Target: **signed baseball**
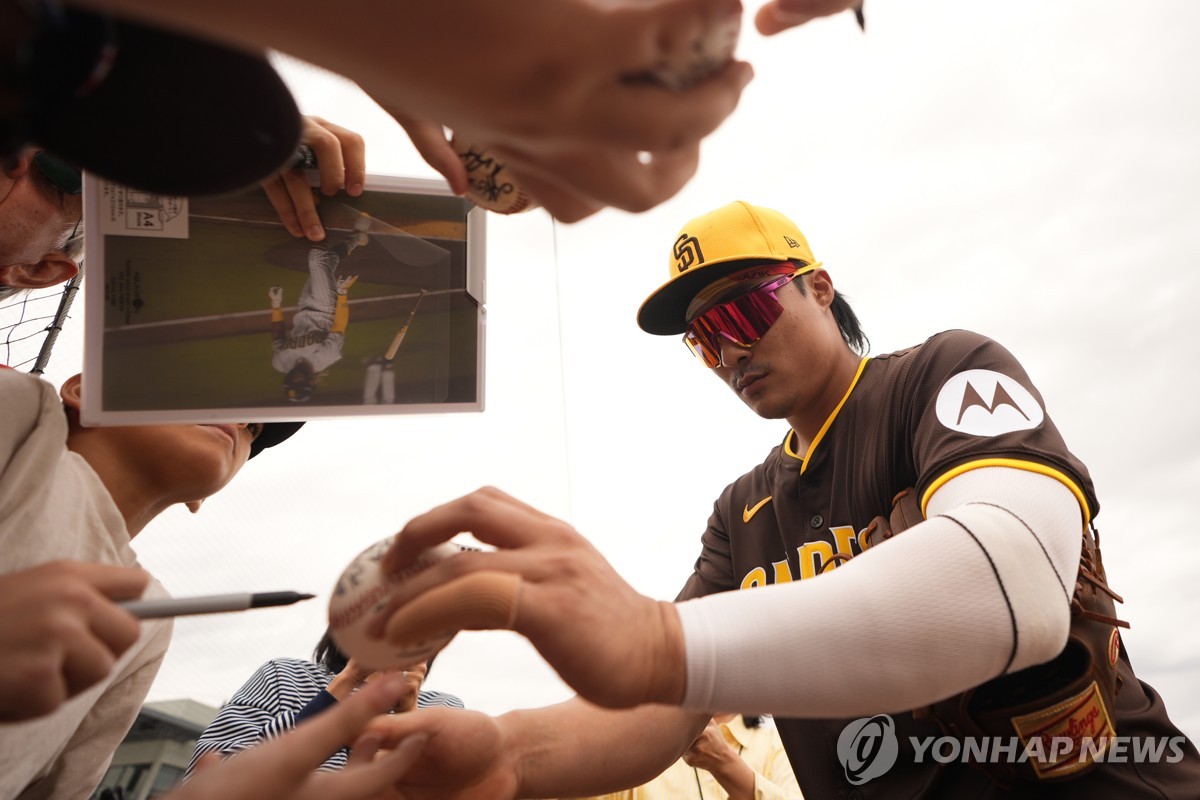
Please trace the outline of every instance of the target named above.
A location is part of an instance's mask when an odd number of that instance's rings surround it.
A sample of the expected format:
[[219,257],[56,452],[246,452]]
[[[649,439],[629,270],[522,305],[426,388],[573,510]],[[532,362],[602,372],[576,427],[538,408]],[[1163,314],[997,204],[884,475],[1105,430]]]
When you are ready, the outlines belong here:
[[468,183],[467,198],[482,208],[501,214],[511,214],[537,207],[537,203],[528,193],[503,162],[499,161],[484,148],[452,136],[450,144],[467,169]]
[[372,545],[357,556],[344,571],[334,587],[329,607],[329,628],[331,636],[341,651],[367,669],[378,670],[403,669],[426,660],[448,644],[456,632],[413,643],[393,644],[383,639],[374,639],[367,635],[368,620],[388,603],[394,588],[437,562],[462,552],[465,548],[449,542],[440,544],[425,551],[408,567],[399,573],[385,574],[379,566],[394,540],[394,535]]

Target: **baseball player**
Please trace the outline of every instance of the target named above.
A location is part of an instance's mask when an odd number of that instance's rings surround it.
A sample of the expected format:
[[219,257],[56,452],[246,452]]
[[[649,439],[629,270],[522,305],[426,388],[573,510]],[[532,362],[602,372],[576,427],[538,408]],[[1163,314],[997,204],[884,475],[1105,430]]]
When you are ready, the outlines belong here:
[[368,234],[356,230],[346,239],[328,248],[317,246],[310,248],[308,258],[309,275],[301,294],[290,332],[286,334],[282,308],[283,287],[271,286],[268,293],[271,306],[271,331],[273,342],[272,366],[284,375],[284,388],[287,399],[292,402],[307,402],[312,396],[319,376],[341,358],[349,315],[347,292],[357,280],[357,276],[337,277],[339,264],[357,247],[368,243]]
[[[582,698],[568,703],[493,719],[447,717],[379,724],[385,740],[431,730],[425,756],[444,764],[443,798],[573,797],[633,785],[667,766],[694,738],[714,707],[772,714],[806,798],[1155,798],[1193,796],[1200,783],[1200,753],[1170,720],[1160,696],[1135,676],[1123,643],[1092,528],[1099,505],[1087,469],[1068,449],[1031,380],[1014,357],[993,340],[969,331],[947,331],[900,352],[866,358],[866,337],[854,313],[795,225],[777,212],[737,201],[688,222],[673,241],[669,280],[642,304],[638,324],[652,334],[682,335],[688,348],[759,417],[787,420],[788,432],[761,464],[729,485],[714,504],[695,569],[674,604],[636,594],[570,526],[489,488],[410,520],[383,565],[403,570],[420,550],[465,530],[498,548],[437,564],[401,586],[374,626],[397,643],[419,631],[505,626],[525,635]],[[453,745],[468,736],[490,743],[492,758],[453,756]]]

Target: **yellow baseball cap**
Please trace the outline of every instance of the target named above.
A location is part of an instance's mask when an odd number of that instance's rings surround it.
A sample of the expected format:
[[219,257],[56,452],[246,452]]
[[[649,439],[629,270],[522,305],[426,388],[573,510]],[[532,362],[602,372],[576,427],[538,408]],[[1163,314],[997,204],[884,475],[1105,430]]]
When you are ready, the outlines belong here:
[[821,265],[816,261],[804,236],[794,223],[777,211],[740,201],[736,201],[685,223],[674,241],[669,258],[669,280],[652,293],[641,305],[637,317],[638,325],[648,333],[659,335],[682,334],[687,328],[686,311],[692,299],[708,284],[749,266],[746,262],[794,261],[798,266],[815,268]]

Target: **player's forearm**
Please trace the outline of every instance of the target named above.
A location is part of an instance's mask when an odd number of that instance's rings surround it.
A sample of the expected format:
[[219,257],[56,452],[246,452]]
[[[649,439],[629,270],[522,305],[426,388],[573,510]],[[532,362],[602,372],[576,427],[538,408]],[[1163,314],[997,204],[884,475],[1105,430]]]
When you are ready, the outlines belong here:
[[641,784],[656,776],[677,759],[703,728],[708,716],[665,706],[643,706],[625,711],[607,710],[575,699],[556,706],[528,711],[515,711],[500,717],[499,722],[506,739],[506,747],[520,781],[519,797],[587,797]]
[[[1078,567],[1081,515],[1073,494],[1054,478],[1008,469],[1018,477],[999,504],[985,492],[975,498],[984,502],[941,508],[931,502],[931,518],[823,576],[799,582],[715,595],[677,605],[687,644],[688,684],[685,708],[737,708],[745,712],[814,718],[834,718],[907,710],[941,700],[999,675],[1054,658],[1065,643],[1070,619],[1070,588]],[[952,480],[939,492],[985,478],[985,469]]]

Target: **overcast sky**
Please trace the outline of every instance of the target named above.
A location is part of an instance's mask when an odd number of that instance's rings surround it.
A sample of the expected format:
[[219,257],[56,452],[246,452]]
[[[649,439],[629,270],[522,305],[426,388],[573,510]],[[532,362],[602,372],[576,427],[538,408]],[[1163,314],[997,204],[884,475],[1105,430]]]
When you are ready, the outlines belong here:
[[[177,621],[174,643],[149,699],[194,698],[217,706],[271,656],[305,656],[322,632],[329,590],[349,558],[421,511],[489,483],[574,523],[639,590],[658,598],[672,598],[690,570],[712,502],[727,483],[760,461],[785,432],[786,422],[760,420],[672,339],[646,336],[632,321],[640,301],[666,278],[668,245],[686,220],[738,198],[775,208],[794,218],[862,319],[875,353],[890,352],[949,328],[971,328],[1001,341],[1023,361],[1069,445],[1090,468],[1102,505],[1097,519],[1111,585],[1126,598],[1127,644],[1138,676],[1160,690],[1174,719],[1194,738],[1200,736],[1200,644],[1192,631],[1200,614],[1200,551],[1194,506],[1200,483],[1200,431],[1191,316],[1200,284],[1200,50],[1200,6],[1187,0],[977,4],[939,0],[868,0],[865,36],[848,13],[766,40],[752,30],[753,1],[737,53],[757,69],[737,111],[705,144],[699,173],[683,192],[645,215],[607,211],[576,225],[555,226],[543,211],[488,219],[488,311],[485,412],[311,423],[291,441],[257,459],[195,518],[180,509],[166,513],[134,542],[144,562],[176,594],[284,589],[311,591],[322,597],[295,607]],[[506,633],[465,633],[444,651],[427,685],[460,695],[468,707],[494,713],[561,700],[570,694],[523,640]],[[371,172],[434,178],[398,127],[350,83],[289,60],[280,61],[303,110],[365,133]],[[48,378],[58,383],[78,364],[79,314],[60,341]]]

